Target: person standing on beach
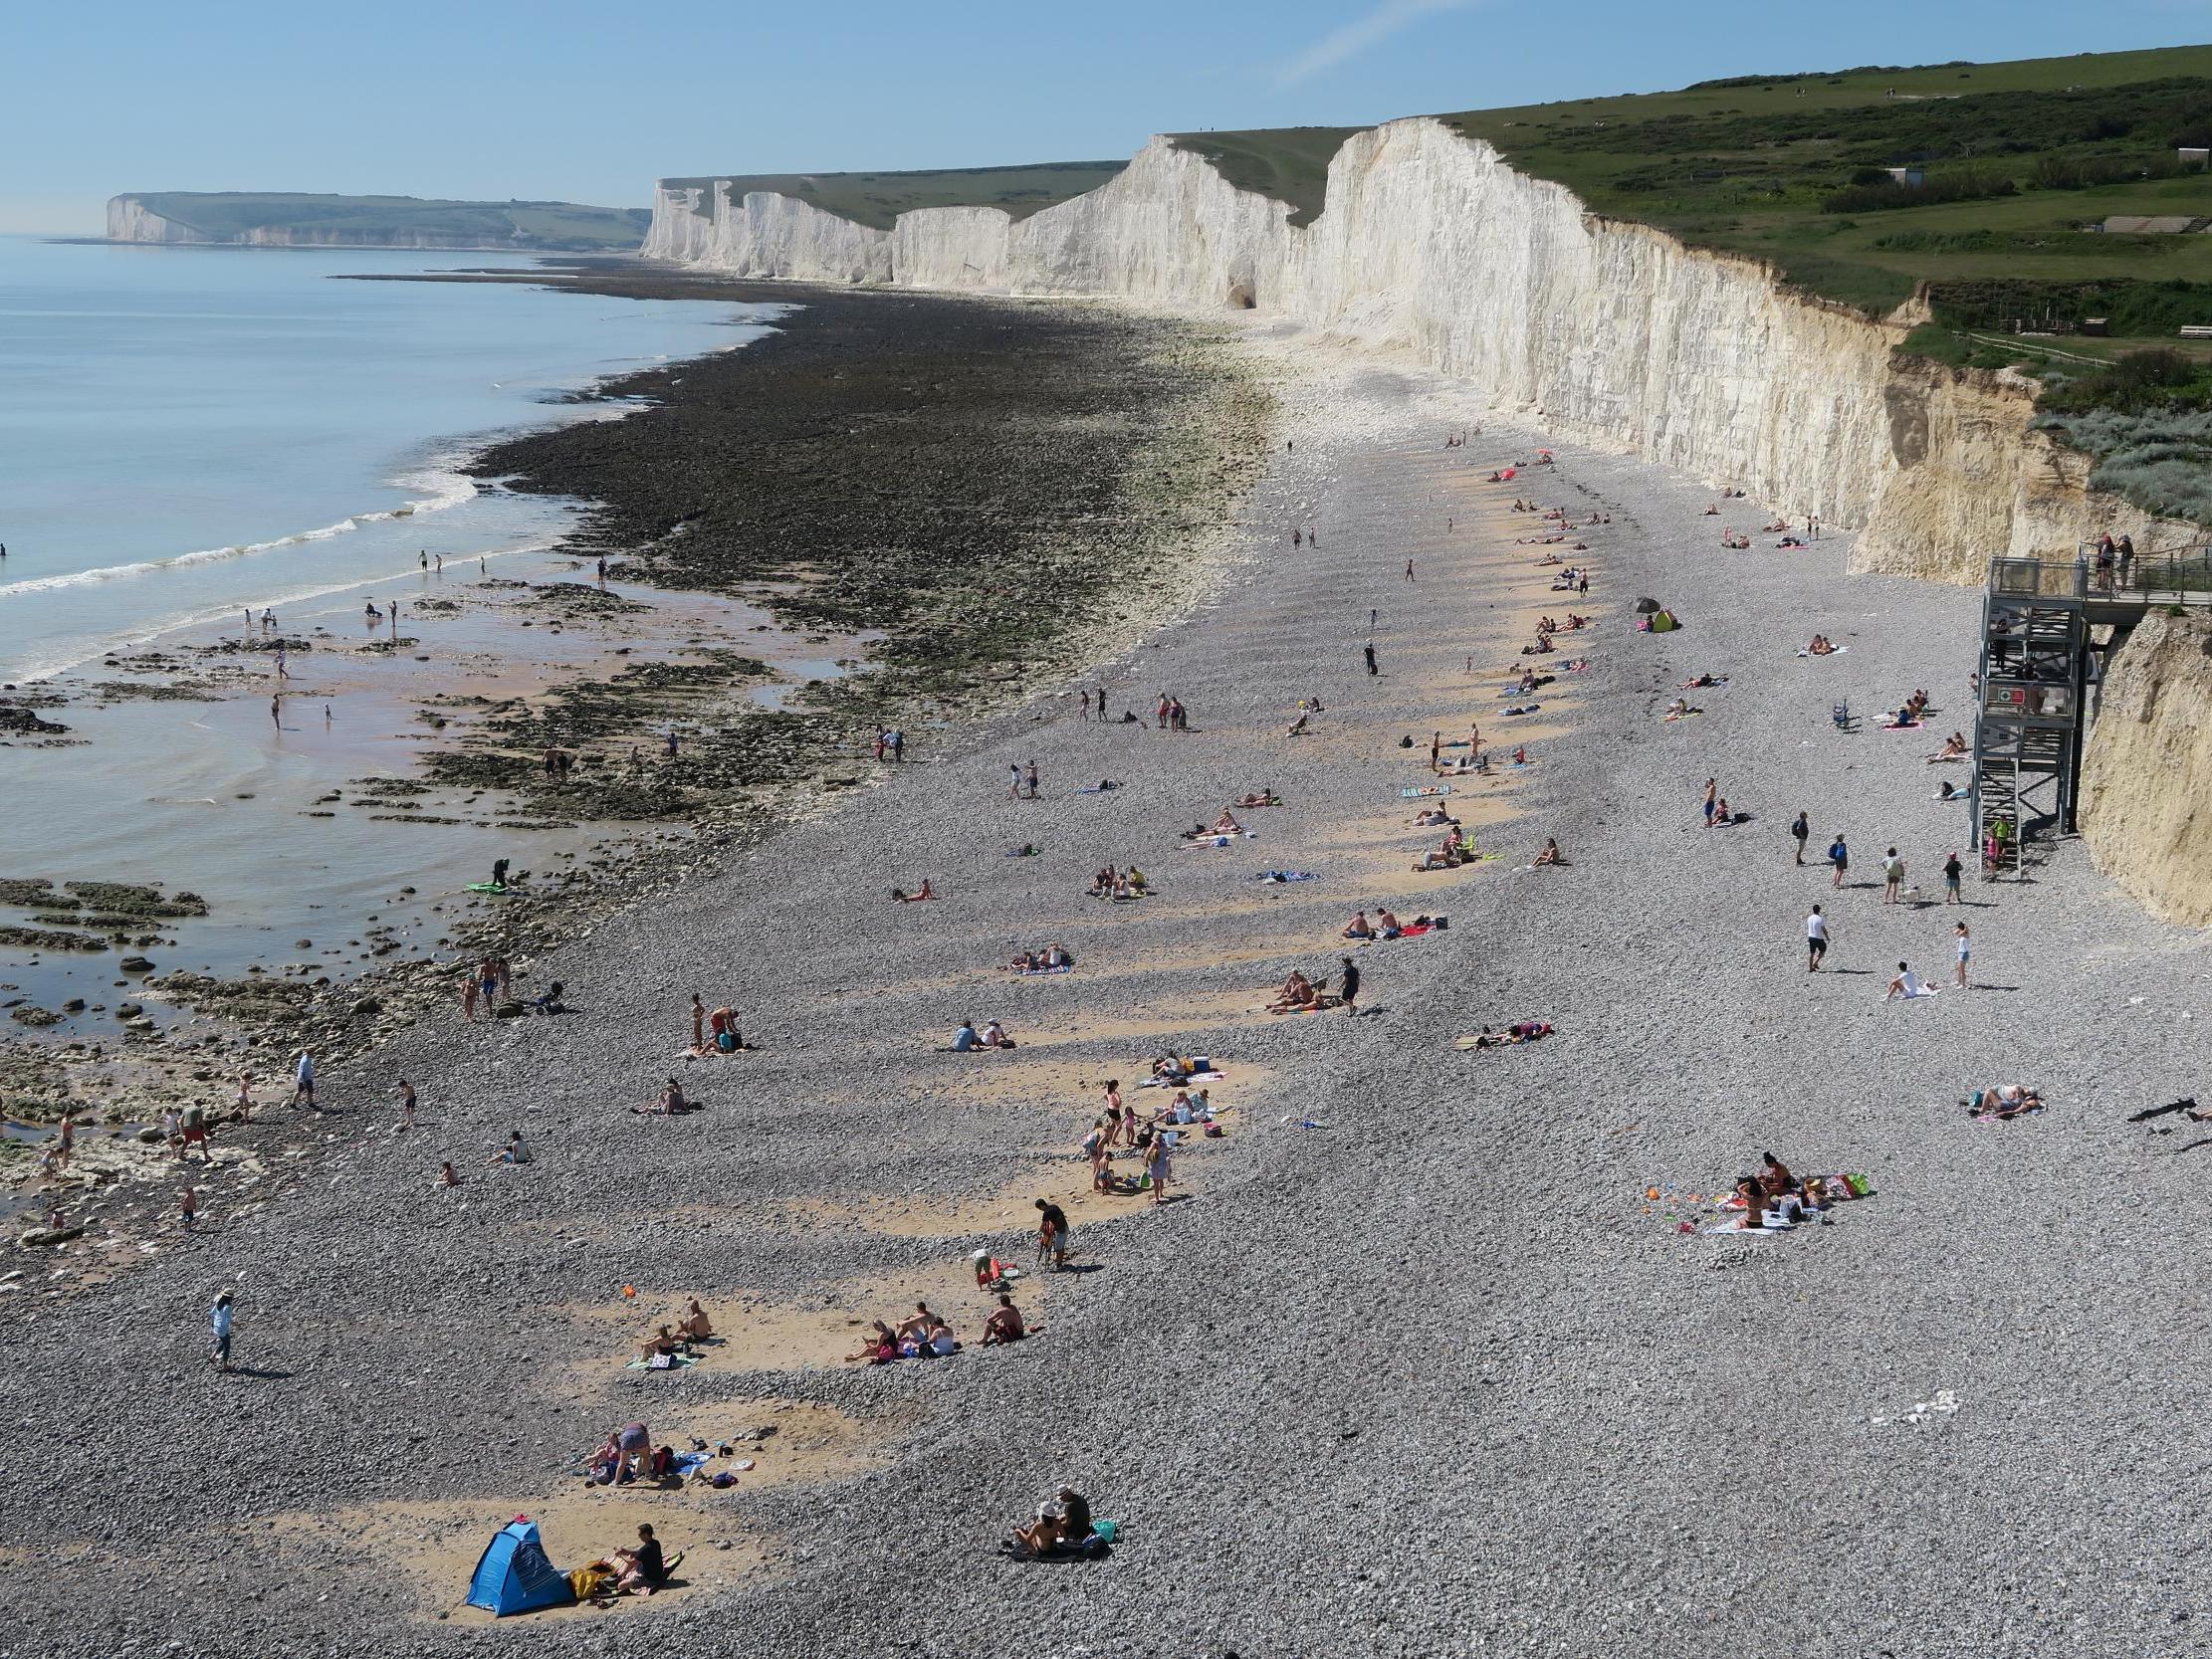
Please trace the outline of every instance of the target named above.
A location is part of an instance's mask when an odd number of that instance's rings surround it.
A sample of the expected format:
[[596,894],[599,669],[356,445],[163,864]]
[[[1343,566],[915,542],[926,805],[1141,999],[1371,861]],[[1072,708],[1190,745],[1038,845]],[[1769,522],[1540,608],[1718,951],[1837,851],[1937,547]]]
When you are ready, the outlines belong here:
[[1821,906],[1815,904],[1806,922],[1806,932],[1808,951],[1808,972],[1817,971],[1829,947],[1829,928]]
[[226,1372],[231,1370],[231,1353],[233,1330],[233,1300],[230,1292],[220,1292],[213,1304],[211,1320],[213,1337],[212,1361],[218,1370]]
[[692,1032],[691,1051],[696,1054],[705,1052],[706,1047],[705,1026],[707,1011],[701,994],[695,991],[691,1000],[691,1018]]
[[433,575],[442,576],[443,559],[441,554],[435,556]]
[[1371,677],[1377,676],[1379,671],[1375,649],[1371,641],[1364,646],[1364,657],[1367,674]]
[[400,1078],[398,1085],[400,1104],[400,1118],[395,1131],[409,1131],[417,1127],[416,1118],[418,1102],[416,1092],[408,1079]]
[[1886,852],[1883,868],[1884,884],[1882,904],[1892,905],[1898,902],[1906,866],[1893,845]]
[[418,568],[426,573],[428,569],[429,561],[427,549],[419,549],[418,554]]
[[1024,780],[1026,798],[1032,800],[1039,798],[1039,769],[1038,762],[1033,756],[1027,764]]
[[1294,527],[1293,532],[1293,543],[1294,547],[1302,546],[1304,538],[1302,528],[1298,527]]
[[180,1190],[179,1209],[181,1230],[188,1235],[195,1231],[197,1205],[196,1190],[188,1181]]
[[293,1106],[314,1109],[316,1105],[316,1082],[314,1062],[310,1053],[304,1049],[297,1054],[296,1084]]
[[1360,971],[1351,957],[1341,957],[1341,997],[1349,1015],[1356,1016],[1358,1011],[1356,1006],[1361,980]]
[[1166,691],[1161,692],[1156,711],[1156,726],[1159,730],[1168,728],[1171,707],[1171,701]]
[[[903,763],[904,735],[902,727],[894,727],[888,732],[892,758],[895,764]],[[1101,718],[1103,718],[1103,713],[1101,708]]]
[[281,711],[281,692],[272,696],[270,708],[273,724],[280,733],[282,729]]
[[1091,718],[1091,696],[1089,691],[1086,687],[1080,693],[1080,717],[1082,721],[1089,722]]
[[1708,829],[1713,826],[1717,808],[1717,783],[1715,778],[1709,776],[1705,781],[1702,798],[1702,811],[1704,827]]
[[464,1020],[475,1021],[478,1000],[478,974],[472,965],[464,967],[462,977],[462,996],[464,1007]]
[[1840,832],[1827,853],[1833,868],[1832,888],[1840,889],[1849,869],[1849,852],[1844,835]]
[[1808,815],[1802,809],[1791,825],[1790,833],[1795,843],[1794,863],[1801,867],[1804,863],[1803,855],[1810,831]]
[[1021,771],[1018,763],[1009,762],[1009,799],[1020,799]]
[[1960,883],[1963,867],[1957,853],[1953,851],[1947,855],[1943,868],[1945,888],[1945,905],[1962,903],[1960,896]]
[[1048,1261],[1055,1271],[1064,1268],[1069,1249],[1069,1225],[1062,1206],[1039,1197],[1034,1204],[1040,1215],[1038,1231],[1038,1259],[1040,1263]]
[[239,1073],[236,1107],[237,1121],[242,1124],[251,1123],[252,1095],[252,1074],[249,1070]]
[[1967,987],[1971,945],[1970,930],[1966,922],[1962,921],[1954,926],[1955,953],[1956,957],[1955,982],[1961,988]]
[[1430,752],[1430,767],[1433,774],[1439,772],[1440,754],[1440,730],[1434,730]]

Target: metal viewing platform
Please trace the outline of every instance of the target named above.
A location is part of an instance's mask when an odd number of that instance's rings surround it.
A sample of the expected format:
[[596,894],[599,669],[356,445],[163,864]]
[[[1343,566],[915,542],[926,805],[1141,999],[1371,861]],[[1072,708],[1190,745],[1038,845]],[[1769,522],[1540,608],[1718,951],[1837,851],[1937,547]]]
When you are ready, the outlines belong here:
[[2111,654],[2151,609],[2212,606],[2212,549],[2178,555],[2100,561],[2086,542],[2071,562],[2004,556],[1991,558],[1983,610],[1970,807],[1986,878],[2020,873],[2025,842],[2045,835],[2076,833],[2082,749]]

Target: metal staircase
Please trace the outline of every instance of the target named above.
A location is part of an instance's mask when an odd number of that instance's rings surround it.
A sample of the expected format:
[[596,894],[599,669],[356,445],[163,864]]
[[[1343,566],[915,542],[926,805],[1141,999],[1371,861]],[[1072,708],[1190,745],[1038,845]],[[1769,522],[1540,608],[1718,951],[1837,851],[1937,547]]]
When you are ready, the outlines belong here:
[[2044,835],[2076,833],[2079,779],[2085,737],[2109,657],[2150,607],[2212,605],[2212,561],[2204,550],[2130,563],[2123,571],[2097,568],[2087,543],[2071,562],[2050,563],[2034,558],[1998,557],[1991,559],[1983,607],[1970,807],[1986,878],[2021,874],[2025,843]]

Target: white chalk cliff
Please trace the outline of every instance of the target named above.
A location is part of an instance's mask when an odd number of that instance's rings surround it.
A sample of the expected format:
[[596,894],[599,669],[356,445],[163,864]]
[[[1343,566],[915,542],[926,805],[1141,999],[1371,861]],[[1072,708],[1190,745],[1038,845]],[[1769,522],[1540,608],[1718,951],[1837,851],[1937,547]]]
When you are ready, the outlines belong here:
[[1907,326],[1786,293],[1759,262],[1688,248],[1660,230],[1599,217],[1565,187],[1518,173],[1490,146],[1424,116],[1355,133],[1331,161],[1324,211],[1307,227],[1291,226],[1287,204],[1234,188],[1204,158],[1160,137],[1107,185],[1017,221],[992,208],[921,209],[877,231],[781,195],[675,187],[657,192],[646,255],[757,277],[1051,295],[1118,295],[1201,307],[1247,306],[1414,358],[1566,435],[1628,449],[1659,464],[1746,489],[1759,503],[1860,530],[1859,566],[1978,582],[1993,552],[2067,551],[2091,528],[2130,528],[2140,546],[2171,546],[2188,532],[2155,526],[2114,499],[2087,497],[2082,466],[2029,429],[2031,393],[2001,378],[1890,355]]

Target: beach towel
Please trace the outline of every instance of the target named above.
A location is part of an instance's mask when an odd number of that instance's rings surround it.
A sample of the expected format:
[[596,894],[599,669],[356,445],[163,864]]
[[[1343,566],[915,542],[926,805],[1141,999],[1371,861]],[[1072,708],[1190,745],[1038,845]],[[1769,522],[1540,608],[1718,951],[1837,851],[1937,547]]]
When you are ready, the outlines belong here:
[[1099,784],[1091,786],[1085,786],[1078,789],[1078,794],[1096,794],[1108,792],[1118,789],[1120,785],[1111,780],[1102,780]]
[[1278,884],[1309,881],[1321,879],[1315,873],[1299,871],[1267,871],[1255,876],[1254,880],[1266,883]]
[[1182,851],[1218,850],[1227,847],[1232,840],[1240,838],[1252,838],[1249,830],[1220,835],[1212,835],[1200,840],[1188,841],[1182,844]]
[[[1831,652],[1819,654],[1823,656],[1845,654],[1852,648],[1849,647],[1837,647]],[[1795,654],[1800,658],[1812,658],[1815,654],[1808,650],[1801,649]]]
[[1500,712],[1506,717],[1514,717],[1536,713],[1541,707],[1540,703],[1531,703],[1520,706],[1509,706]]
[[1922,720],[1903,723],[1889,722],[1881,723],[1881,729],[1892,730],[1920,729],[1925,724]]
[[1451,793],[1451,786],[1447,784],[1425,786],[1413,786],[1401,787],[1400,799],[1416,799],[1441,797]]
[[687,1367],[697,1362],[700,1356],[692,1353],[677,1352],[673,1354],[657,1355],[652,1359],[633,1359],[627,1363],[626,1368],[631,1369],[665,1370]]
[[680,1478],[688,1476],[702,1467],[711,1460],[712,1452],[678,1452],[673,1459],[673,1472]]
[[1035,967],[1024,969],[1010,970],[1017,976],[1031,976],[1061,974],[1072,971],[1074,964],[1069,963],[1059,966]]

